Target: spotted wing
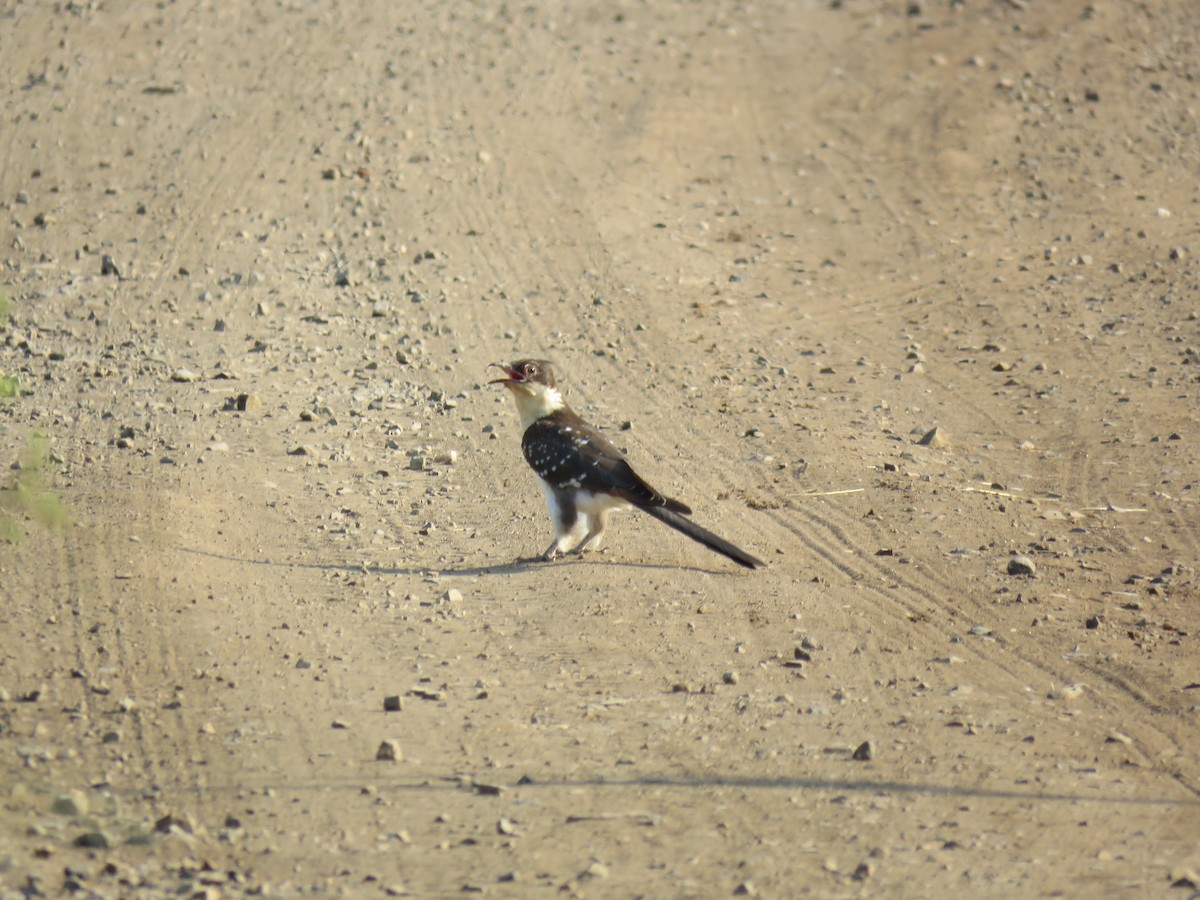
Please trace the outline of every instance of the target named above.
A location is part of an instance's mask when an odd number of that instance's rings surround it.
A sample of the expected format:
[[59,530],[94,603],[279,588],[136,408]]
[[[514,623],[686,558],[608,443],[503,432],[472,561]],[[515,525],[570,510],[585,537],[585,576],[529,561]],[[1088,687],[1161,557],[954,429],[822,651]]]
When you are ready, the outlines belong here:
[[619,450],[600,432],[573,414],[556,413],[535,422],[525,432],[522,443],[525,458],[538,475],[556,489],[580,489],[598,493],[613,494],[639,507],[667,507],[683,513],[689,512],[686,506],[662,495],[637,475]]

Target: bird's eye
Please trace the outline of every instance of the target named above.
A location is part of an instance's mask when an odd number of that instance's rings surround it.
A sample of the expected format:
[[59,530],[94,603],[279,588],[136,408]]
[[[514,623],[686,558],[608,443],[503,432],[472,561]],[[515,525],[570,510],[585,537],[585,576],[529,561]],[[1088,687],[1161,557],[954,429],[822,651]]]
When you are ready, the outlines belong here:
[[526,377],[532,377],[538,374],[538,368],[535,364],[529,363],[524,368],[524,373]]

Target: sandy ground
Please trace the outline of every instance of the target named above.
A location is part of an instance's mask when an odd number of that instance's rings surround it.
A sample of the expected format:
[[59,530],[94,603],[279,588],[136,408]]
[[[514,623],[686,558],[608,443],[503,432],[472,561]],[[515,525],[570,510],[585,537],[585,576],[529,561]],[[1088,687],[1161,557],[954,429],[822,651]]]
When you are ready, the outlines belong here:
[[[13,300],[0,334],[0,373],[20,377],[23,396],[0,403],[0,479],[36,431],[49,436],[56,461],[45,477],[75,516],[65,533],[24,522],[25,540],[0,552],[0,896],[296,896],[1188,896],[1200,888],[1200,585],[1200,405],[1200,7],[1188,0],[610,3],[92,3],[5,3],[0,21],[1,278]],[[575,409],[607,429],[651,482],[694,506],[696,519],[771,563],[749,573],[641,515],[619,517],[602,553],[549,564],[523,561],[548,544],[551,530],[506,392],[487,385],[486,364],[525,355],[556,359]],[[386,740],[401,759],[375,759]]]

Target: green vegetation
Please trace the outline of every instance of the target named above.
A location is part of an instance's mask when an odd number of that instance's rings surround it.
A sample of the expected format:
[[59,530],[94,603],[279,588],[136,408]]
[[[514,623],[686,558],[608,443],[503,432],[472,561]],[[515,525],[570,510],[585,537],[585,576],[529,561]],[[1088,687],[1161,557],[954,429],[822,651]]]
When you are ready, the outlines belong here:
[[34,434],[21,457],[18,473],[11,485],[0,489],[0,541],[16,544],[23,536],[23,530],[16,517],[20,515],[27,515],[39,524],[56,529],[62,529],[70,524],[70,516],[61,498],[44,484],[44,472],[53,460],[49,439],[42,434]]
[[[14,398],[19,394],[20,386],[18,378],[14,376],[10,376],[0,372],[0,400]],[[10,298],[6,291],[0,288],[0,330],[6,325],[9,315]]]
[[[16,475],[11,484],[0,486],[0,542],[17,543],[24,533],[18,518],[27,517],[42,525],[57,529],[66,527],[71,522],[67,509],[60,497],[45,486],[45,471],[54,460],[49,439],[40,433],[35,433],[22,454]],[[0,373],[0,401],[17,398],[21,393],[18,377]],[[8,323],[10,301],[8,293],[0,288],[0,331]]]

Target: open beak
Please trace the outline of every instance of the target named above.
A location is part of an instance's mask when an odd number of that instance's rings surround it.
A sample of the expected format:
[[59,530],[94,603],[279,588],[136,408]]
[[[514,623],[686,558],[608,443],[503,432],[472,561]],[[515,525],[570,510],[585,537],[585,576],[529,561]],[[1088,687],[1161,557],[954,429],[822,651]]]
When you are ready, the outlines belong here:
[[508,384],[524,381],[524,377],[519,372],[507,365],[502,363],[491,363],[488,368],[495,367],[501,369],[507,377],[494,379],[488,382],[490,384]]

